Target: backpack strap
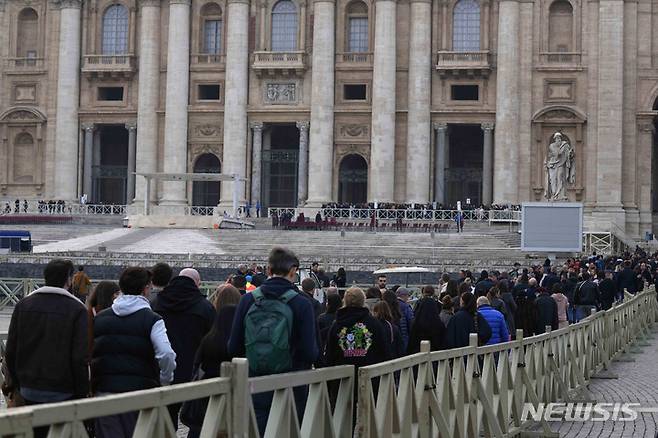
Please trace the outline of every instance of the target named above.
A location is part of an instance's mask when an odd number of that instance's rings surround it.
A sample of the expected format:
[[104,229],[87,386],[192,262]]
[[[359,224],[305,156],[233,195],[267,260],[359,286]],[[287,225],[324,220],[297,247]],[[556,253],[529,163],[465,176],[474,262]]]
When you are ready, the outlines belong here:
[[289,301],[298,295],[298,292],[292,289],[288,290],[284,294],[279,297],[279,300],[287,304]]
[[259,287],[254,290],[251,293],[255,301],[258,302],[262,301],[264,299],[264,295],[260,288],[261,287]]

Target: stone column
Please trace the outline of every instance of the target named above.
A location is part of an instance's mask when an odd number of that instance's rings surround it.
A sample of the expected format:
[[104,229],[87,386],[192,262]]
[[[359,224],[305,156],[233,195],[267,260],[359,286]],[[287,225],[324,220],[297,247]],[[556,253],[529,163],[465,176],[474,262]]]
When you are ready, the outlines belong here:
[[652,231],[652,205],[658,205],[658,204],[653,202],[652,197],[658,197],[658,193],[652,193],[653,179],[653,175],[656,169],[652,169],[653,163],[652,156],[653,140],[655,133],[655,126],[652,119],[638,120],[638,156],[637,163],[636,184],[638,184],[639,212],[640,219],[639,232],[641,238],[646,231]]
[[87,195],[88,199],[91,200],[92,196],[92,177],[93,155],[94,131],[95,128],[93,124],[88,125],[83,125],[82,128],[84,132],[84,143],[83,166],[83,187],[82,192]]
[[[248,57],[248,38],[249,4],[248,0],[228,0],[228,15],[226,47],[225,98],[224,126],[223,147],[223,173],[245,176],[247,141],[247,111]],[[233,190],[232,183],[221,184],[221,205],[232,206]]]
[[492,204],[493,194],[493,137],[494,123],[484,123],[480,126],[484,132],[483,147],[483,161],[482,184],[482,204],[488,207]]
[[[138,73],[139,77],[137,122],[138,128],[136,141],[138,147],[136,151],[136,171],[140,173],[153,173],[157,171],[157,151],[159,134],[157,110],[159,105],[160,77],[160,0],[142,0],[139,2],[140,12],[139,65]],[[143,200],[145,191],[145,180],[142,176],[135,180],[135,200]],[[156,195],[152,187],[151,200],[155,199]]]
[[434,201],[438,204],[445,204],[445,181],[446,159],[447,155],[446,148],[446,142],[447,124],[443,123],[435,123],[434,128],[436,132],[435,150],[434,171],[435,178],[434,183]]
[[334,141],[334,102],[335,28],[335,0],[315,0],[313,13],[314,19],[313,33],[311,111],[309,157],[309,173],[313,175],[313,180],[309,181],[308,188],[308,201],[306,205],[319,206],[332,200],[332,181]]
[[308,168],[309,152],[308,139],[309,121],[299,121],[295,124],[299,130],[299,147],[298,170],[298,206],[300,207],[304,205],[308,197],[308,187],[309,173]]
[[518,198],[519,114],[520,103],[519,96],[519,42],[520,8],[517,0],[501,0],[499,6],[499,24],[498,29],[505,29],[498,34],[498,45],[496,117],[495,145],[496,149],[494,156],[495,162],[495,169],[493,193],[494,202],[499,204],[516,203]]
[[79,137],[78,116],[81,40],[81,2],[77,0],[62,0],[60,5],[58,65],[56,94],[57,94],[55,129],[55,184],[54,193],[55,197],[64,200],[75,200],[77,196],[78,143]]
[[125,126],[129,133],[127,177],[126,199],[126,203],[130,204],[134,201],[135,195],[135,184],[136,178],[135,174],[136,170],[136,139],[137,125],[134,123],[127,123]]
[[624,55],[623,51],[624,33],[624,0],[604,0],[599,2],[599,29],[598,38],[599,42],[598,101],[598,134],[596,167],[597,181],[596,189],[597,197],[597,210],[621,210],[623,143],[623,85]]
[[430,109],[431,79],[431,0],[411,0],[409,55],[407,138],[406,165],[406,202],[415,203],[428,203],[430,191],[430,146],[431,142]]
[[375,43],[373,69],[372,96],[372,127],[371,132],[370,187],[369,201],[378,202],[394,202],[395,151],[396,67],[396,0],[376,0],[375,7]]
[[[170,0],[169,11],[167,70],[165,118],[164,159],[164,172],[173,173],[185,173],[187,169],[187,144],[189,80],[190,36],[190,0]],[[186,183],[181,181],[163,181],[162,205],[186,205]]]
[[262,161],[262,144],[263,122],[255,122],[250,125],[253,131],[252,150],[252,166],[251,189],[251,203],[254,207],[257,201],[259,201],[261,196]]

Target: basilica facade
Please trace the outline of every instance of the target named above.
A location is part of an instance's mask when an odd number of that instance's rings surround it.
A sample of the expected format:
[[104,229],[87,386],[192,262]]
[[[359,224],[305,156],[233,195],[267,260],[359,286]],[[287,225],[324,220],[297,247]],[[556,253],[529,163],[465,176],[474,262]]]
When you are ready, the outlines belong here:
[[[244,175],[243,200],[266,207],[316,206],[329,202],[354,203],[370,202],[503,204],[545,200],[553,177],[549,147],[556,137],[570,154],[565,161],[569,177],[552,198],[583,202],[590,227],[615,225],[636,236],[653,229],[653,212],[658,210],[654,119],[658,112],[658,0],[46,0],[0,0],[0,198],[78,199],[85,194],[92,203],[123,204],[144,201],[145,183],[136,173],[220,173]],[[163,205],[215,205],[231,201],[233,189],[229,183],[168,181],[153,189],[151,202]]]

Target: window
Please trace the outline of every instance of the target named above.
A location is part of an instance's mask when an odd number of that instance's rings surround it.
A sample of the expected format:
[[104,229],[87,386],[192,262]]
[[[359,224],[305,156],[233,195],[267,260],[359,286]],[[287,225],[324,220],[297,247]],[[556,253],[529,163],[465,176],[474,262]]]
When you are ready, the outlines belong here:
[[17,51],[16,56],[20,58],[36,58],[38,42],[38,35],[39,31],[38,26],[38,14],[33,8],[26,8],[21,10],[18,16],[18,23],[17,28],[18,32],[17,37]]
[[220,84],[203,84],[198,86],[198,100],[220,100]]
[[272,41],[271,50],[275,52],[289,52],[297,50],[297,43],[298,21],[297,10],[295,4],[289,0],[282,0],[275,5],[272,12]]
[[451,85],[451,100],[462,101],[475,101],[479,100],[479,85]]
[[463,52],[476,51],[480,51],[480,8],[477,0],[459,0],[454,8],[453,19],[453,51]]
[[347,21],[348,30],[347,47],[347,52],[368,52],[369,48],[368,25],[368,10],[366,5],[361,1],[351,2],[348,7],[347,12],[348,16]]
[[549,11],[549,52],[569,52],[573,50],[573,9],[570,3],[565,0],[557,0],[551,4]]
[[352,100],[363,101],[367,100],[367,84],[344,84],[344,100]]
[[103,16],[102,39],[102,54],[107,55],[111,55],[126,54],[128,46],[128,11],[126,7],[118,3],[107,8]]
[[201,10],[202,25],[201,52],[205,54],[221,54],[222,50],[222,41],[223,25],[221,8],[215,3],[206,3]]
[[123,101],[124,89],[123,87],[98,87],[98,101]]

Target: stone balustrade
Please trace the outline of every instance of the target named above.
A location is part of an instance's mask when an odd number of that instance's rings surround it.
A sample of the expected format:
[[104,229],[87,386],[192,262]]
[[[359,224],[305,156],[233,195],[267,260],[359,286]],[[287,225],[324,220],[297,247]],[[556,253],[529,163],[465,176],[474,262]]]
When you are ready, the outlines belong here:
[[301,74],[306,68],[306,55],[303,51],[286,52],[256,51],[254,54],[253,68],[255,69],[257,74],[272,74],[275,72],[286,72],[289,74]]
[[459,75],[465,70],[472,70],[473,72],[483,76],[488,76],[492,67],[492,54],[488,51],[471,51],[467,52],[447,51],[439,51],[437,54],[436,69],[442,75]]
[[132,76],[136,70],[136,56],[132,54],[122,54],[120,55],[87,55],[83,56],[82,65],[82,72],[87,75],[94,76],[114,75],[128,77]]

